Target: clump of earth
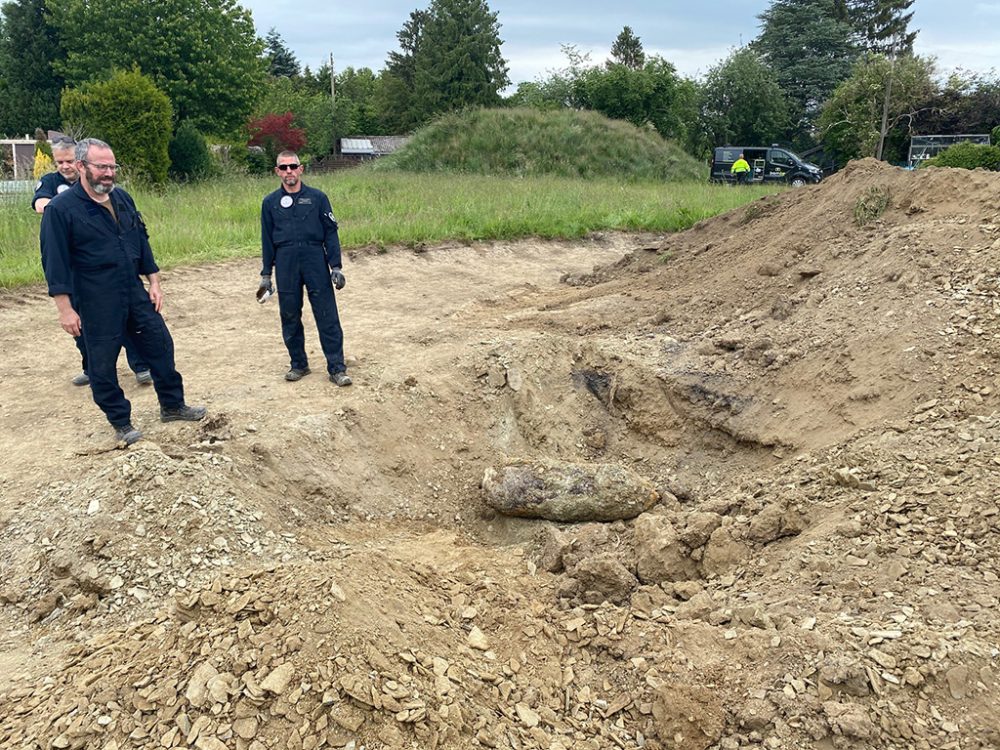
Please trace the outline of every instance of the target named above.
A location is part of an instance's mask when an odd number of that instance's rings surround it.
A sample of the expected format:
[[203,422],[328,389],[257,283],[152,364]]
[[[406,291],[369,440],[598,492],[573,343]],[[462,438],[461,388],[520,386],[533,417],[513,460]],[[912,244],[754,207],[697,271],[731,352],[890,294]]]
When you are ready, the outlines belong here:
[[[945,169],[906,172],[866,159],[817,185],[766,198],[673,236],[603,234],[572,242],[527,241],[353,253],[340,303],[354,387],[339,390],[318,376],[289,385],[276,307],[253,303],[253,261],[166,272],[167,315],[191,402],[208,404],[211,418],[200,424],[159,424],[154,393],[121,376],[146,439],[122,451],[87,393],[69,384],[79,362],[42,288],[0,294],[0,451],[0,747],[239,750],[542,748],[546,750],[800,748],[1000,748],[1000,601],[1000,419],[997,374],[1000,357],[1000,175]],[[311,357],[321,362],[315,330],[306,325]]]

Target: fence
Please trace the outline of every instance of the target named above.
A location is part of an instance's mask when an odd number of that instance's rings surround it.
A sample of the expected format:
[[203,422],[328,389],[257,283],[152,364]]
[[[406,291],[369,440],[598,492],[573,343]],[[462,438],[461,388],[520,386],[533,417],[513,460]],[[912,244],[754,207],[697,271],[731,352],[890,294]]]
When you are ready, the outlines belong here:
[[27,208],[31,201],[31,197],[34,191],[35,183],[29,180],[0,180],[0,205],[9,205],[20,204]]
[[950,146],[962,142],[970,142],[982,145],[990,145],[990,134],[961,134],[957,135],[934,135],[912,136],[908,159],[908,167],[917,167],[920,162],[934,157]]

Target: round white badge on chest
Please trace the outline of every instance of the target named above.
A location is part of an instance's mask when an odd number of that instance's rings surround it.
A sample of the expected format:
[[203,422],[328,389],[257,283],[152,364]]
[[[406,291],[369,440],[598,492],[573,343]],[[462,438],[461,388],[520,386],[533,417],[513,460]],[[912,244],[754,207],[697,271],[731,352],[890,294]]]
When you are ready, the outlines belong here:
[[290,208],[293,204],[293,197],[286,195],[280,199],[280,204],[282,208]]
[[63,184],[57,188],[57,193],[61,193],[69,189],[70,187],[69,185]]

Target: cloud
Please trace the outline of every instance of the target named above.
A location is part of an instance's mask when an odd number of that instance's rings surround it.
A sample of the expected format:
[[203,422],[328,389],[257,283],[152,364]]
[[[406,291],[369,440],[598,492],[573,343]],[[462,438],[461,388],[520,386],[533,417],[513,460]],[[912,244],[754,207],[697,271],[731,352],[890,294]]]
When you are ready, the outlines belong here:
[[[548,78],[552,72],[566,68],[568,61],[560,46],[546,45],[517,45],[505,44],[503,50],[510,68],[509,74],[514,86],[518,83]],[[647,56],[658,55],[673,64],[681,76],[692,78],[701,78],[713,67],[730,55],[734,48],[723,46],[707,46],[689,49],[646,47]],[[577,44],[575,49],[582,54],[589,54],[589,65],[600,65],[611,56],[609,46],[593,47]]]
[[946,75],[958,69],[974,72],[985,73],[996,70],[1000,63],[1000,41],[957,41],[950,39],[936,38],[931,34],[923,33],[916,39],[915,52],[920,55],[936,57],[938,72]]

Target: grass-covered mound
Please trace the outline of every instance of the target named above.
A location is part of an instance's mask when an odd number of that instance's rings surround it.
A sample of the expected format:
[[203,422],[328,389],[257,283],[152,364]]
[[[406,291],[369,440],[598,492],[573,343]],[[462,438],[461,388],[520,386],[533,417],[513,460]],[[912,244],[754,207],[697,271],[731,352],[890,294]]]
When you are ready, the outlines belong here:
[[523,108],[470,110],[445,115],[419,130],[405,147],[392,156],[379,161],[377,168],[419,172],[446,172],[514,176],[557,176],[575,178],[611,177],[626,181],[651,180],[704,180],[708,171],[695,159],[651,130],[638,128],[624,121],[612,120],[596,113],[565,110],[545,111]]

